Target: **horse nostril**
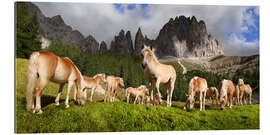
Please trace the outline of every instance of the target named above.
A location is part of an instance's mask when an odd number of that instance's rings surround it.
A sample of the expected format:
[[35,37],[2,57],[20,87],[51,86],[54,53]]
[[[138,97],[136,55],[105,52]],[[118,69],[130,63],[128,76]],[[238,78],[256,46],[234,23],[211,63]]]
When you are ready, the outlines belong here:
[[219,108],[222,110],[224,110],[224,108]]

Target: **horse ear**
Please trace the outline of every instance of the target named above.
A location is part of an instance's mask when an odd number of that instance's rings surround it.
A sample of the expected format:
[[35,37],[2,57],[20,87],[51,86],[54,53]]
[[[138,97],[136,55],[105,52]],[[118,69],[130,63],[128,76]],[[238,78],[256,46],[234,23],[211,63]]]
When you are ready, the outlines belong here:
[[144,43],[141,49],[143,49],[147,47]]
[[188,94],[185,93],[185,96],[188,97]]
[[153,50],[152,44],[150,47],[151,50]]

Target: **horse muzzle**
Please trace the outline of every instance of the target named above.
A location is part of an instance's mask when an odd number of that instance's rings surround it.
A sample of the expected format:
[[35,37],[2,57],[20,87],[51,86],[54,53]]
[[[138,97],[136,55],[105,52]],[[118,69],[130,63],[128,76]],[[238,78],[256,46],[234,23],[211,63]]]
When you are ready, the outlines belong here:
[[142,63],[142,68],[145,69],[146,68],[146,64]]

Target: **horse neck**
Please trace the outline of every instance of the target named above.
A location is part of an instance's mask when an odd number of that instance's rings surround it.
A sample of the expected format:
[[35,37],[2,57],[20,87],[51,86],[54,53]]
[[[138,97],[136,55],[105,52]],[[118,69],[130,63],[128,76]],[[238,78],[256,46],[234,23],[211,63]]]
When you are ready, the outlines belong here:
[[100,76],[99,76],[95,78],[93,79],[98,83],[102,80]]

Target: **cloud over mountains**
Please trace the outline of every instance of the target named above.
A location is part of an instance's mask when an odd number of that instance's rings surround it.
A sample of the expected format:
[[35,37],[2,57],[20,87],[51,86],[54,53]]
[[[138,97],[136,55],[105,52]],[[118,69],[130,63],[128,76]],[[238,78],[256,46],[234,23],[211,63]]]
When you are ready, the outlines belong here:
[[147,4],[110,4],[76,3],[40,3],[36,2],[35,4],[39,6],[43,13],[47,16],[51,17],[57,15],[61,15],[63,18],[66,24],[71,25],[74,29],[78,29],[84,36],[93,35],[100,43],[103,39],[108,45],[114,37],[122,29],[131,31],[132,38],[134,38],[138,28],[141,27],[142,32],[152,39],[156,38],[163,25],[171,18],[182,15],[187,16],[195,16],[199,20],[204,20],[206,24],[208,32],[222,43],[227,55],[250,55],[259,53],[259,7],[251,6],[223,6],[181,5]]

